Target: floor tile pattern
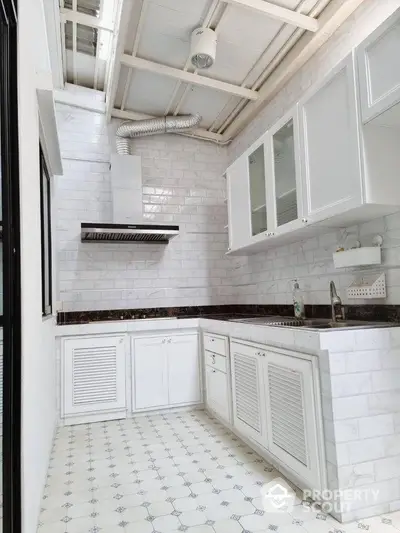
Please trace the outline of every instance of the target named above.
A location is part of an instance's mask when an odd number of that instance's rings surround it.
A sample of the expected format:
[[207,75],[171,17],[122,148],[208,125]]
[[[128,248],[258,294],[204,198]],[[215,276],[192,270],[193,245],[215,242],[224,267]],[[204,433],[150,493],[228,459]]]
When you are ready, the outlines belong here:
[[398,533],[400,529],[400,512],[389,515],[344,526],[321,512],[310,512],[298,497],[292,513],[266,513],[263,509],[260,488],[281,475],[235,436],[204,411],[193,411],[143,416],[124,420],[59,428],[53,447],[38,529],[38,533],[271,533],[349,533],[364,531],[371,533]]

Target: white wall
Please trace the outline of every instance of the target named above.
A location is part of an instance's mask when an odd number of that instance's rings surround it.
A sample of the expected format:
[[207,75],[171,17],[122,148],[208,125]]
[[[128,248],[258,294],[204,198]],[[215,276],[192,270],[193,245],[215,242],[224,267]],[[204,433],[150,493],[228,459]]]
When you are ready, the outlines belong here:
[[22,516],[24,533],[35,533],[51,448],[56,416],[55,369],[55,347],[53,318],[42,320],[41,301],[41,272],[39,138],[38,110],[36,92],[36,58],[40,51],[33,43],[38,43],[37,36],[45,31],[40,0],[19,0],[18,43],[19,110],[20,176],[21,236],[22,318]]
[[[369,245],[375,233],[384,236],[383,269],[387,274],[388,296],[386,300],[378,300],[374,303],[400,304],[400,213],[340,231],[332,231],[306,241],[280,247],[267,252],[246,258],[238,258],[233,261],[233,273],[238,303],[292,303],[292,280],[297,277],[305,293],[305,299],[308,304],[329,304],[329,282],[332,278],[339,288],[344,301],[346,301],[345,290],[355,278],[354,271],[336,271],[333,266],[332,253],[339,246],[344,245],[349,248],[358,238],[363,245]],[[309,87],[320,80],[358,44],[400,6],[399,0],[365,0],[364,4],[354,14],[330,40],[293,78],[287,85],[260,114],[234,141],[228,148],[229,160],[233,161],[270,127],[276,123],[302,96]],[[358,300],[353,300],[347,303],[363,303]]]
[[108,139],[105,115],[57,104],[57,115],[65,175],[57,180],[57,219],[59,298],[63,310],[108,309],[218,304],[232,303],[234,294],[230,274],[231,260],[224,256],[228,245],[227,229],[227,211],[224,202],[226,183],[222,175],[227,166],[226,148],[176,135],[149,136],[133,141],[134,154],[142,156],[143,186],[143,222],[179,224],[181,233],[166,246],[147,244],[97,244],[80,242],[80,222],[112,222],[112,211],[109,160],[110,151],[114,149],[114,135],[110,135],[111,144]]

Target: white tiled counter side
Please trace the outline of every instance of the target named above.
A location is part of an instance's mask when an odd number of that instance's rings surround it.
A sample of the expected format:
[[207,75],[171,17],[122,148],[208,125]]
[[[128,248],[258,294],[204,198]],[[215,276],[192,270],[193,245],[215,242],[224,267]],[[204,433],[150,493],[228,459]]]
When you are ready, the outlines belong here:
[[[56,337],[122,333],[131,334],[147,332],[159,333],[199,328],[209,332],[289,350],[305,352],[318,357],[319,365],[328,477],[328,489],[344,489],[354,488],[363,490],[362,500],[346,501],[346,508],[336,517],[345,522],[400,509],[400,327],[354,330],[311,331],[294,328],[265,326],[201,318],[184,319],[157,319],[108,322],[66,326],[57,326]],[[58,362],[60,358],[60,342],[58,342]],[[372,490],[380,490],[375,499]]]

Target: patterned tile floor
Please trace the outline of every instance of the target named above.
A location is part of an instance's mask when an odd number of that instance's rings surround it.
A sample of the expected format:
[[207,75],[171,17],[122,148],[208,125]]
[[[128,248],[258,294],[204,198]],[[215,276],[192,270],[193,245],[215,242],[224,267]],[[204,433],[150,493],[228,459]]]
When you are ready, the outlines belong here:
[[230,533],[351,533],[357,531],[368,531],[372,533],[397,533],[400,529],[400,513],[393,514],[344,526],[320,512],[311,512],[301,504],[300,498],[291,513],[264,513],[260,491],[261,486],[279,476],[278,472],[204,411],[195,411],[138,417],[133,419],[60,428],[55,439],[39,524],[38,533]]

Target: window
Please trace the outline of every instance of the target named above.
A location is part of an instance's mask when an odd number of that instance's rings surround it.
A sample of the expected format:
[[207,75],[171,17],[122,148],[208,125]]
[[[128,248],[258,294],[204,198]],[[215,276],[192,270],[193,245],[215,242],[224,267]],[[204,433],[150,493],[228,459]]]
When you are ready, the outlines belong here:
[[44,156],[40,147],[40,177],[41,181],[40,185],[41,195],[41,245],[42,267],[42,313],[44,317],[52,314],[52,256],[51,233],[51,198],[50,177]]

